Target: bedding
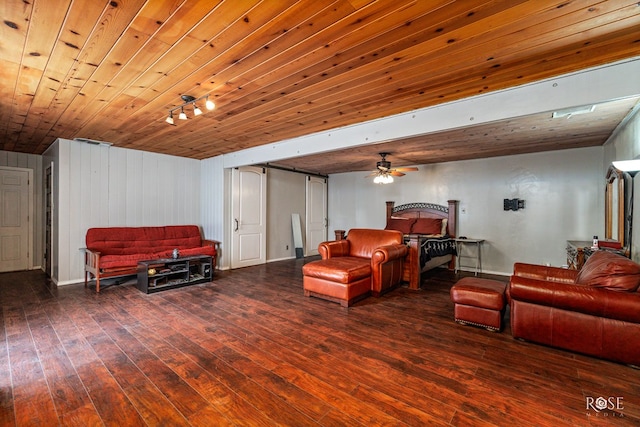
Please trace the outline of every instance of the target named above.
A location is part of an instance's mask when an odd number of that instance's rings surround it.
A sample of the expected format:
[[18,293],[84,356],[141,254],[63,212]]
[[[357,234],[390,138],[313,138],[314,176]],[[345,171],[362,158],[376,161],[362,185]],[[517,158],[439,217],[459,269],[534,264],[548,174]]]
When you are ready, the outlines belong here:
[[454,256],[457,255],[455,240],[447,236],[440,237],[425,237],[420,246],[420,256],[419,258],[421,271],[429,261],[435,258],[450,255]]

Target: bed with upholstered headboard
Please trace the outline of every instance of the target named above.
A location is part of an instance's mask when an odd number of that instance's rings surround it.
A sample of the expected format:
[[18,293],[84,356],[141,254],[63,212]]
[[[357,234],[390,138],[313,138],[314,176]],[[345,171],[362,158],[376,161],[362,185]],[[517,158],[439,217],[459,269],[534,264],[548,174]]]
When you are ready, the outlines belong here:
[[455,267],[456,246],[455,242],[457,222],[458,200],[449,200],[447,206],[430,203],[411,203],[395,206],[395,202],[391,201],[386,202],[386,229],[394,229],[402,231],[405,236],[405,241],[410,249],[404,266],[403,281],[409,282],[409,289],[420,289],[421,273],[439,266],[447,265],[452,271]]

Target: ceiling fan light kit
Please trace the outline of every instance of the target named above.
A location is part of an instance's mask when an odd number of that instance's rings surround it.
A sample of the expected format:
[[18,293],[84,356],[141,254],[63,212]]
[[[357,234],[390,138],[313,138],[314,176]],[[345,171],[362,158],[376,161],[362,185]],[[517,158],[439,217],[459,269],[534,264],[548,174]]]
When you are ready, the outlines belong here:
[[400,177],[406,174],[402,172],[418,171],[418,167],[411,167],[391,168],[391,161],[386,160],[386,156],[391,153],[382,152],[384,153],[379,153],[382,159],[376,163],[376,169],[369,175],[366,177],[374,176],[373,182],[377,184],[387,184],[395,182],[393,176]]
[[197,106],[196,102],[202,100],[206,100],[205,105],[208,110],[212,110],[215,109],[215,103],[209,99],[209,95],[208,94],[198,98],[196,98],[190,95],[181,95],[181,99],[185,102],[178,106],[169,109],[169,115],[165,120],[169,125],[174,125],[173,111],[180,110],[178,117],[181,120],[187,120],[188,118],[187,114],[185,113],[184,108],[190,105],[194,106],[193,107],[193,112],[194,116],[198,116],[203,114],[203,111]]
[[374,177],[373,182],[377,184],[386,184],[393,183],[394,181],[394,177],[388,174],[381,174]]

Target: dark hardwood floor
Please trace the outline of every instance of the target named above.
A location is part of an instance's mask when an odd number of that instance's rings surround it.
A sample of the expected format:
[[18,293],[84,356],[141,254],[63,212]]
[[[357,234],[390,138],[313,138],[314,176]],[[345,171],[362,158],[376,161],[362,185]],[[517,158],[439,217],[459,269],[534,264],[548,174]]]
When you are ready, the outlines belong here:
[[[40,271],[0,274],[1,327],[0,366],[0,425],[116,425],[121,427],[140,425],[278,425],[295,426],[462,425],[485,426],[640,425],[640,371],[629,367],[513,339],[508,325],[501,334],[469,326],[461,326],[453,322],[449,288],[460,277],[442,269],[425,276],[421,292],[400,288],[377,299],[369,298],[348,309],[334,303],[303,296],[301,270],[304,260],[293,260],[217,273],[214,282],[147,295],[130,284],[106,287],[98,294],[80,284],[54,288]],[[587,409],[587,398],[619,397],[623,406],[618,412],[597,412]]]

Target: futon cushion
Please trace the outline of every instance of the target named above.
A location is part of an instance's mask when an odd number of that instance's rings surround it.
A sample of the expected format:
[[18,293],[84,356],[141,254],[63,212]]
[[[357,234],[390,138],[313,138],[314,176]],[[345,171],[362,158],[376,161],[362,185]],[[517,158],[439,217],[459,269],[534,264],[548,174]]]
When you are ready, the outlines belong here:
[[178,226],[136,227],[122,227],[90,228],[86,235],[86,247],[95,252],[99,252],[105,255],[120,255],[151,254],[163,251],[170,251],[175,248],[184,249],[202,247],[202,241],[199,227],[195,225],[180,225]]
[[[194,256],[203,255],[216,256],[216,249],[212,246],[200,246],[202,247],[184,248],[179,248],[179,257],[187,257]],[[156,258],[172,258],[173,253],[173,249],[170,249],[162,251],[155,252]]]
[[156,258],[153,253],[142,253],[140,254],[116,255],[104,255],[100,257],[100,268],[102,271],[115,269],[130,268],[136,268],[139,261],[149,260],[153,258]]
[[[120,255],[114,254],[102,255],[100,258],[100,269],[103,270],[116,269],[128,267],[136,267],[139,261],[158,259],[168,259],[172,258],[173,249],[169,250],[157,251],[152,251],[135,254],[128,254]],[[185,249],[179,249],[179,257],[185,257],[203,255],[215,256],[216,254],[215,248],[211,246],[204,246],[200,247]]]
[[605,250],[598,250],[591,255],[585,263],[577,276],[576,283],[593,287],[599,287],[611,290],[632,292],[638,290],[640,283],[640,265],[625,257]]

